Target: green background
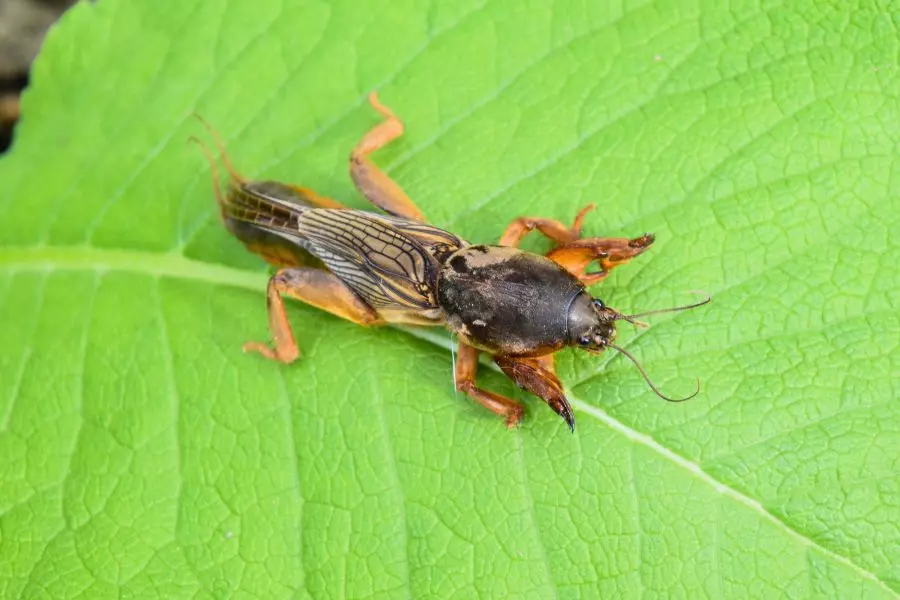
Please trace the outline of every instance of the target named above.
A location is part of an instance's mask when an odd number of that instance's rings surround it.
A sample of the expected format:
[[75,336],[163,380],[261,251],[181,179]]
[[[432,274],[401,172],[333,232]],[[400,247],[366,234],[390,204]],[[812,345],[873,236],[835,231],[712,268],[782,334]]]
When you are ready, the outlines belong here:
[[[198,2],[105,0],[75,7],[52,32],[35,67],[13,149],[0,163],[0,597],[417,598],[773,597],[892,598],[900,597],[900,329],[898,284],[900,197],[899,13],[887,13],[888,3],[620,2],[489,0],[460,2],[249,0]],[[241,342],[266,338],[265,267],[224,232],[215,215],[209,170],[189,136],[204,134],[190,113],[199,111],[221,131],[239,168],[249,176],[298,182],[362,208],[345,172],[348,150],[377,117],[364,100],[372,88],[407,122],[407,135],[375,157],[436,223],[474,241],[491,242],[517,214],[570,218],[586,202],[599,203],[585,228],[588,235],[658,234],[655,246],[596,290],[609,304],[630,312],[691,300],[688,290],[708,290],[715,300],[701,310],[654,317],[655,327],[638,333],[623,327],[620,338],[669,394],[686,393],[700,375],[703,392],[688,404],[670,405],[653,396],[624,357],[562,354],[558,362],[579,419],[575,435],[541,402],[518,393],[499,375],[483,368],[484,385],[527,402],[525,426],[515,432],[452,390],[451,357],[443,337],[418,338],[398,329],[365,330],[292,302],[288,313],[299,332],[304,359],[288,368],[240,353]]]

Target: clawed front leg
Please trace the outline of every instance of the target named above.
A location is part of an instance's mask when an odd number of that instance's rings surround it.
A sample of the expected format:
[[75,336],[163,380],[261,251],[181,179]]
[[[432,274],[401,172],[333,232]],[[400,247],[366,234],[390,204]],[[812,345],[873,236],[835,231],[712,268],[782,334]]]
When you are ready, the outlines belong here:
[[575,422],[574,415],[565,394],[561,383],[555,373],[552,355],[533,358],[519,358],[495,356],[494,361],[508,377],[520,387],[542,398],[566,423],[574,433]]
[[[495,356],[494,361],[509,378],[521,388],[534,394],[543,399],[566,423],[573,432],[575,423],[574,414],[564,393],[562,385],[555,373],[552,355],[533,358],[523,358]],[[455,375],[456,390],[463,392],[486,408],[505,419],[507,427],[511,428],[519,424],[525,412],[521,404],[507,397],[477,387],[476,378],[479,350],[460,341],[458,351]]]
[[559,244],[565,244],[579,239],[584,218],[587,213],[595,208],[594,204],[589,204],[580,210],[576,216],[572,226],[568,227],[556,220],[532,217],[520,217],[514,220],[506,229],[500,240],[499,245],[505,246],[516,247],[528,232],[536,229],[549,238]]
[[[500,245],[516,247],[527,233],[535,229],[559,245],[547,253],[547,257],[561,265],[586,285],[592,285],[604,279],[612,269],[626,263],[649,248],[654,240],[653,234],[645,234],[636,238],[580,238],[581,229],[585,215],[595,207],[591,204],[583,208],[577,215],[572,226],[568,227],[556,220],[530,217],[519,217],[508,226],[500,240]],[[590,265],[596,262],[600,270],[588,272]]]
[[[591,285],[602,281],[614,267],[623,265],[646,250],[652,245],[655,237],[651,234],[645,234],[636,238],[584,238],[558,247],[548,252],[547,257],[561,265],[578,278],[586,285]],[[588,267],[596,261],[600,270],[588,272]]]

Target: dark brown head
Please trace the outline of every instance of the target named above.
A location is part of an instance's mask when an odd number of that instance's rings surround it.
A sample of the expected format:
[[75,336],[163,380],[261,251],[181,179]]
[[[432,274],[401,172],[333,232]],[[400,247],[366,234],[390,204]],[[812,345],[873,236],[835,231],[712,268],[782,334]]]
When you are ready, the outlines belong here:
[[616,337],[616,321],[625,321],[634,325],[646,327],[648,325],[636,319],[648,315],[685,310],[697,307],[709,302],[710,298],[695,304],[628,315],[619,312],[605,305],[602,300],[590,296],[585,292],[581,292],[572,301],[568,309],[567,320],[567,344],[594,353],[599,353],[610,347],[623,354],[635,364],[653,391],[662,398],[668,401],[678,402],[693,398],[699,389],[686,398],[671,398],[663,395],[648,377],[641,366],[631,354],[613,343]]
[[623,318],[623,315],[605,305],[602,300],[590,296],[586,292],[582,292],[573,299],[568,309],[567,322],[567,332],[568,344],[590,351],[602,351],[615,340],[616,335],[615,322]]

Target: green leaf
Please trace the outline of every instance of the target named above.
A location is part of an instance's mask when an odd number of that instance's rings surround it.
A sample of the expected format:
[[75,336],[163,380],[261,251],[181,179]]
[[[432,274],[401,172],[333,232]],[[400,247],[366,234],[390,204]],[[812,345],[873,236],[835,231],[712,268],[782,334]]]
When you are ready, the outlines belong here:
[[[453,3],[268,0],[187,3],[106,1],[78,4],[51,34],[35,67],[13,150],[0,161],[0,594],[3,598],[383,597],[443,598],[750,597],[897,598],[900,594],[900,328],[897,265],[900,261],[900,91],[898,14],[868,4],[844,10],[821,3],[697,2],[624,3],[497,0]],[[378,119],[364,99],[372,88],[407,122],[407,135],[375,157],[437,223],[477,242],[496,240],[508,221],[521,214],[568,219],[588,201],[601,206],[588,220],[588,235],[658,234],[654,249],[614,274],[597,292],[611,305],[634,311],[691,300],[686,290],[708,290],[714,303],[696,311],[654,317],[655,327],[619,338],[668,393],[687,392],[700,375],[702,395],[685,404],[667,404],[652,395],[626,359],[562,353],[557,363],[577,409],[575,435],[541,402],[526,396],[527,422],[515,432],[452,390],[451,359],[444,337],[419,338],[397,329],[365,330],[298,304],[289,308],[304,354],[288,368],[240,352],[243,341],[266,339],[265,267],[218,225],[206,161],[187,138],[205,133],[190,113],[201,113],[220,130],[237,165],[248,176],[297,182],[362,208],[345,171],[348,149]],[[482,384],[501,393],[517,394],[500,375],[482,368]]]

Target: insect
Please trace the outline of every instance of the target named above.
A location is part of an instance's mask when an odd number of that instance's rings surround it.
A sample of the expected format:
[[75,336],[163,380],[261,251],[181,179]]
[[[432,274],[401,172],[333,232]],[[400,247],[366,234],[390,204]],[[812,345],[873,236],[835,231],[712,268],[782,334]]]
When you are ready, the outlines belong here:
[[[454,234],[431,225],[404,191],[370,160],[370,154],[402,135],[405,126],[372,92],[368,101],[384,119],[364,135],[350,153],[350,175],[359,192],[384,213],[350,209],[307,188],[271,181],[253,181],[243,178],[234,168],[219,137],[208,124],[230,178],[221,190],[215,160],[206,146],[199,142],[213,170],[215,194],[222,222],[245,246],[278,268],[267,284],[267,301],[272,343],[247,342],[243,349],[286,364],[299,358],[299,349],[285,311],[283,296],[297,299],[363,326],[390,324],[445,325],[458,338],[458,358],[455,365],[455,388],[503,418],[510,428],[520,423],[524,410],[519,402],[477,386],[476,375],[479,353],[486,352],[515,384],[543,399],[574,432],[575,416],[553,367],[553,354],[570,345],[596,354],[613,347],[632,361],[656,394],[669,401],[687,400],[668,398],[658,390],[631,354],[615,344],[617,321],[643,325],[637,319],[648,314],[689,309],[707,302],[631,315],[622,314],[589,295],[586,286],[603,280],[612,270],[646,251],[655,239],[650,233],[634,238],[582,238],[580,234],[585,215],[593,206],[582,208],[570,227],[552,219],[520,217],[511,221],[497,245],[472,244]],[[546,256],[517,249],[520,240],[535,229],[557,244]],[[587,271],[595,263],[600,269]]]

